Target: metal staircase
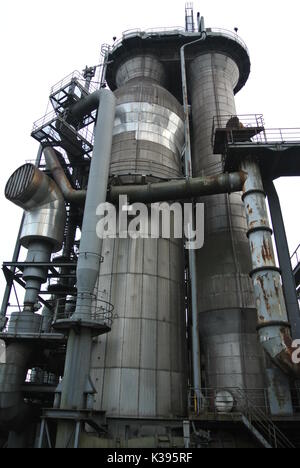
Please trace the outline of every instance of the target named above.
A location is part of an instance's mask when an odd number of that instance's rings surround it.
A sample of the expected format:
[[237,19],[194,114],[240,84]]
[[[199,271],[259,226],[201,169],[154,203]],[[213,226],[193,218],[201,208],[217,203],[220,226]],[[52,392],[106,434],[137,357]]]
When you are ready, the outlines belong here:
[[[201,388],[201,392],[190,389],[189,400],[190,415],[189,418],[198,428],[219,427],[223,424],[227,427],[232,423],[234,428],[238,423],[242,424],[247,431],[260,446],[269,449],[296,448],[283,432],[274,423],[269,413],[269,408],[265,399],[264,388],[257,391],[243,389],[236,387],[223,389],[211,388]],[[205,422],[205,426],[201,425]]]
[[291,449],[296,447],[292,443],[279,429],[273,422],[272,419],[253,403],[246,392],[241,389],[235,389],[234,393],[238,406],[242,413],[242,422],[249,431],[262,446],[269,449],[273,448],[276,449]]
[[53,109],[52,111],[34,123],[33,129],[31,135],[44,146],[46,145],[59,146],[65,150],[70,156],[73,163],[81,159],[82,161],[86,157],[90,157],[93,149],[93,136],[92,125],[95,123],[96,115],[95,111],[83,118],[84,119],[75,126],[68,120],[68,111],[70,107],[97,89],[91,82],[88,89],[85,85],[85,81],[79,72],[75,71],[55,85],[51,90],[49,99]]

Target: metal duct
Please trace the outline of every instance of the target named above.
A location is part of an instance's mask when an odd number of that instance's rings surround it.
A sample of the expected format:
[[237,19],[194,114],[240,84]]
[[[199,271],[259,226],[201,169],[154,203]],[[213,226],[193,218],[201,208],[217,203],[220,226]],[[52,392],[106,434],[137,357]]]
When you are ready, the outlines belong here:
[[52,180],[32,164],[25,164],[16,170],[7,182],[5,189],[5,196],[9,200],[26,211],[24,222],[20,238],[21,245],[28,248],[29,244],[33,241],[39,240],[48,241],[53,247],[53,251],[59,251],[62,245],[64,229],[66,218],[66,210],[64,200],[61,192],[54,181]]
[[237,173],[223,174],[213,176],[189,178],[178,180],[174,180],[166,182],[150,183],[146,185],[112,186],[110,189],[110,200],[117,203],[120,195],[127,195],[130,202],[141,202],[145,203],[185,199],[187,199],[199,196],[223,193],[231,193],[241,190],[245,181],[246,175],[242,172]]
[[[151,203],[163,201],[186,199],[198,196],[223,193],[231,193],[241,191],[246,178],[246,174],[242,172],[203,177],[191,178],[187,178],[179,180],[173,180],[165,182],[150,183],[143,185],[131,185],[111,186],[108,192],[108,200],[114,203],[118,203],[120,195],[127,195],[131,203],[136,202]],[[44,152],[47,168],[52,174],[57,184],[61,190],[66,201],[77,203],[83,203],[86,196],[86,190],[77,190],[72,187],[66,176],[54,150],[52,147],[46,147]]]
[[92,160],[90,170],[86,200],[83,221],[79,255],[77,267],[77,281],[78,299],[75,313],[76,317],[80,318],[81,314],[80,306],[81,302],[81,297],[86,294],[92,295],[94,290],[99,271],[100,264],[102,240],[97,236],[96,229],[99,218],[96,213],[99,204],[106,202],[110,160],[111,154],[112,137],[116,100],[112,92],[107,90],[100,90],[100,103],[99,113],[95,129],[95,140]]
[[44,150],[44,156],[46,164],[47,169],[51,172],[53,176],[55,181],[59,187],[66,201],[73,203],[84,203],[86,195],[86,190],[77,190],[73,188],[66,175],[60,163],[55,151],[52,147],[45,147]]
[[272,230],[269,225],[268,215],[260,169],[254,159],[250,158],[242,163],[242,168],[248,175],[245,184],[243,198],[247,216],[248,232],[253,268],[251,275],[253,281],[258,317],[258,330],[260,342],[267,353],[276,364],[286,373],[298,378],[300,374],[300,366],[292,363],[293,348],[289,321],[283,293],[280,270],[277,268],[275,258],[272,241]]
[[[98,101],[98,115],[95,127],[95,139],[90,171],[82,228],[79,257],[77,267],[77,295],[76,310],[71,320],[91,321],[91,307],[93,299],[93,294],[99,272],[101,257],[102,240],[97,236],[96,227],[99,219],[96,213],[98,205],[106,202],[114,119],[115,115],[115,98],[112,92],[107,90],[97,91]],[[61,408],[68,409],[81,409],[86,407],[85,396],[86,389],[90,384],[90,362],[92,342],[92,325],[81,326],[80,334],[75,330],[70,330],[66,356],[66,361],[62,387]],[[66,447],[72,436],[74,429],[72,424],[61,422],[58,427],[56,447]]]

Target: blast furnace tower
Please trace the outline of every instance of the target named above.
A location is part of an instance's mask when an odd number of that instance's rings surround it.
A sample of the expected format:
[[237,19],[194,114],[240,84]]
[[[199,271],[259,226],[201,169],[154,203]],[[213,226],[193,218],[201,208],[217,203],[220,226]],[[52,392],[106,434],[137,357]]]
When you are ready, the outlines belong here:
[[[3,447],[111,448],[116,447],[242,447],[291,448],[297,445],[299,410],[299,366],[293,359],[293,340],[300,337],[299,310],[297,293],[299,264],[297,252],[291,264],[279,202],[273,181],[279,177],[300,175],[299,153],[300,131],[267,129],[262,115],[237,115],[235,96],[246,84],[250,71],[249,51],[237,32],[205,27],[204,19],[199,13],[195,21],[192,4],[186,5],[186,27],[127,31],[111,46],[102,46],[102,64],[72,74],[53,87],[50,94],[51,112],[34,124],[32,135],[40,144],[37,160],[17,169],[6,184],[5,197],[25,210],[12,261],[2,265],[7,281],[1,313],[2,360],[0,364],[0,442]],[[195,227],[199,205],[204,207],[204,245],[196,250],[188,249],[188,239],[177,235],[178,213],[187,202],[194,208],[185,227],[189,231]],[[115,234],[103,239],[99,234],[99,206],[115,207],[118,219],[126,219]],[[156,238],[150,238],[153,204],[168,224],[170,236],[164,236],[160,225]],[[10,307],[14,283],[26,290],[18,309]],[[134,215],[139,214],[139,231],[135,238],[125,235]],[[280,266],[276,264],[272,235],[274,231]],[[20,261],[21,249],[27,249],[26,261]],[[268,218],[266,195],[273,223]]]

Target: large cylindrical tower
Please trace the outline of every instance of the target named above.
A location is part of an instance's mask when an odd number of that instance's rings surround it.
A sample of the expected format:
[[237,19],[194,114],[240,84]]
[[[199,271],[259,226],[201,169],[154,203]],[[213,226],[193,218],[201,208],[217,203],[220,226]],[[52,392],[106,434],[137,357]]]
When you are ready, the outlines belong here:
[[[119,418],[161,418],[168,419],[186,415],[186,370],[184,289],[183,280],[184,264],[182,239],[105,239],[102,254],[104,258],[99,277],[99,285],[106,290],[117,314],[110,334],[100,338],[94,346],[92,364],[92,376],[97,389],[94,408],[105,411],[108,417]],[[115,93],[117,99],[116,116],[112,151],[111,176],[113,183],[141,183],[141,178],[145,181],[175,178],[181,176],[181,153],[184,141],[183,107],[163,86],[165,79],[164,67],[154,55],[138,55],[126,59],[119,67],[116,74],[117,89]]]
[[[254,389],[263,388],[264,384],[261,364],[262,352],[257,342],[256,329],[256,313],[250,276],[251,264],[245,214],[240,193],[228,195],[218,195],[201,199],[205,206],[205,246],[197,252],[197,268],[200,335],[203,352],[206,386],[210,388],[238,387]],[[225,41],[220,48],[205,47],[205,41],[198,52],[195,46],[194,55],[189,68],[189,83],[193,123],[192,147],[193,151],[193,176],[218,174],[223,171],[221,155],[213,154],[212,141],[213,120],[217,117],[228,116],[228,120],[236,114],[234,94],[240,79],[240,70],[230,51],[230,41],[226,51]]]

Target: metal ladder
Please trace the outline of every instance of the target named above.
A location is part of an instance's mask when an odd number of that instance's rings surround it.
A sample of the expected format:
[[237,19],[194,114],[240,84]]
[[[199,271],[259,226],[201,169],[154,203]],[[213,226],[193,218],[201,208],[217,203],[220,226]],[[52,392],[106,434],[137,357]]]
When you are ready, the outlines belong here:
[[271,449],[271,448],[278,449],[289,449],[296,448],[292,443],[280,430],[273,422],[271,418],[263,411],[254,404],[249,397],[246,392],[239,388],[234,390],[234,392],[238,405],[241,409],[242,413],[242,421],[246,427],[259,442],[266,448]]

